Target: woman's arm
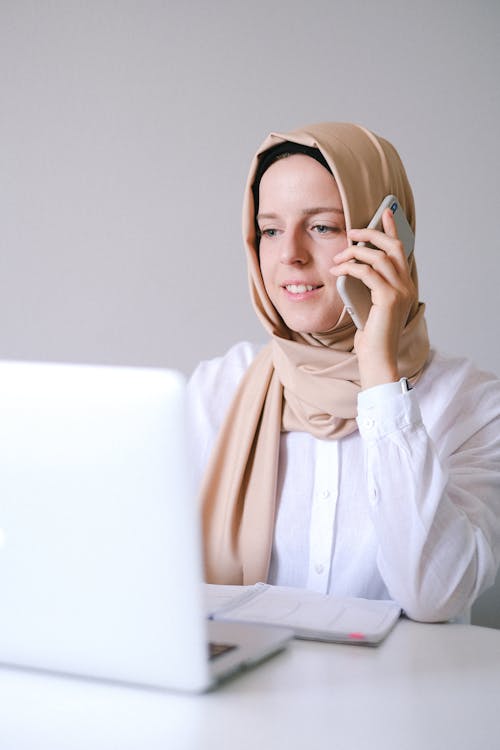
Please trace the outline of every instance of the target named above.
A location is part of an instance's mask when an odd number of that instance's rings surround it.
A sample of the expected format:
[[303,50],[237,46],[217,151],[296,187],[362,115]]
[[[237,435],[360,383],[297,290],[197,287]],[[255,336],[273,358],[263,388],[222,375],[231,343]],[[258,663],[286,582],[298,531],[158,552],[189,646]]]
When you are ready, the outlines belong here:
[[423,620],[446,620],[461,614],[469,607],[482,590],[493,583],[500,559],[500,392],[499,381],[471,369],[466,378],[460,367],[426,386],[425,372],[413,392],[399,393],[397,358],[400,340],[410,310],[416,301],[416,291],[391,212],[383,214],[383,232],[372,230],[351,230],[348,237],[355,242],[369,242],[379,249],[353,245],[335,257],[332,272],[335,276],[346,273],[362,280],[371,289],[372,305],[365,328],[356,332],[355,343],[363,391],[360,395],[358,423],[365,447],[365,464],[372,519],[379,543],[378,567],[390,593],[412,618]]
[[375,389],[360,394],[358,423],[365,447],[365,466],[372,518],[379,544],[377,564],[391,596],[398,601],[411,618],[426,621],[448,620],[461,614],[470,607],[482,590],[493,584],[500,559],[500,382],[494,378],[463,364],[445,368],[435,380],[425,374],[412,392],[394,395]]

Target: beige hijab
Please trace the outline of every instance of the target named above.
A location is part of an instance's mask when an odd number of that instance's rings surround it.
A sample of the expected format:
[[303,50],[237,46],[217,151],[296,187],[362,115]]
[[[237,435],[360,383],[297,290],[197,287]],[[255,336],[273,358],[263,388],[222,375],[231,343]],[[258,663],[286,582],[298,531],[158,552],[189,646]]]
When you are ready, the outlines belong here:
[[[345,309],[333,330],[322,335],[299,334],[288,329],[267,296],[259,267],[254,204],[252,188],[260,154],[285,140],[318,148],[326,159],[340,190],[347,229],[365,227],[385,196],[392,193],[398,197],[411,224],[415,228],[413,196],[403,165],[391,144],[362,127],[346,123],[325,123],[307,127],[288,134],[271,134],[263,143],[252,163],[245,192],[243,223],[252,300],[258,316],[271,337],[271,341],[257,356],[243,378],[218,436],[202,487],[206,580],[213,583],[248,584],[267,579],[274,533],[280,431],[304,431],[324,439],[339,439],[356,429],[357,395],[360,390],[357,357],[353,350],[355,328]],[[415,303],[401,338],[399,357],[399,373],[415,381],[425,365],[429,348],[423,304]],[[411,256],[410,265],[413,281],[417,284],[415,261]]]

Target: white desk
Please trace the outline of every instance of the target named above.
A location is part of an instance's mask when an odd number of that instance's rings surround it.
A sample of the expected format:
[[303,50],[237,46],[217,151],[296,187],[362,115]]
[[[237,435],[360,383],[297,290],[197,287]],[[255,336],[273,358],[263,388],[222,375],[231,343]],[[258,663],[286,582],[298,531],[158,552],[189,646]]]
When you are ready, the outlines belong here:
[[386,750],[498,750],[500,746],[500,631],[461,625],[423,625],[403,620],[378,649],[294,641],[289,650],[205,696],[176,695],[6,669],[0,669],[0,750],[130,750],[206,750],[231,748],[235,750],[297,749]]

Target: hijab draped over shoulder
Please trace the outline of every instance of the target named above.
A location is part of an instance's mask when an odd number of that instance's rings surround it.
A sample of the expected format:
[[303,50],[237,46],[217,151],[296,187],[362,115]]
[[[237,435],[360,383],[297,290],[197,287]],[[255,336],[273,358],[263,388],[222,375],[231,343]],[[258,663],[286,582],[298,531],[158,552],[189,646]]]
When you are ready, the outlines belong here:
[[[384,197],[390,193],[397,196],[414,230],[415,222],[413,195],[401,160],[391,144],[363,127],[347,123],[322,123],[284,134],[271,133],[253,159],[246,187],[243,211],[243,230],[246,249],[251,297],[256,313],[271,338],[252,363],[241,382],[223,424],[204,478],[202,489],[202,501],[206,580],[213,583],[248,584],[267,580],[274,533],[280,432],[303,431],[322,439],[337,440],[356,430],[357,397],[360,387],[357,357],[354,351],[355,328],[345,308],[332,331],[300,335],[287,327],[268,297],[260,271],[255,213],[254,184],[262,168],[263,155],[278,144],[288,142],[318,149],[336,180],[343,206],[347,230],[367,226]],[[429,349],[423,304],[415,302],[401,337],[398,363],[400,375],[415,381],[423,370]],[[410,259],[411,276],[418,290],[414,255]]]

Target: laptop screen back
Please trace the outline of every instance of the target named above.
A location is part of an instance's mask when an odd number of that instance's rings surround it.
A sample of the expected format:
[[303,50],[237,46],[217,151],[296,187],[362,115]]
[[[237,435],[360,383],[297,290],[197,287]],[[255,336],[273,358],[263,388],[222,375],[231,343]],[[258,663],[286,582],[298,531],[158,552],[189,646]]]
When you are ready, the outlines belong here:
[[0,370],[0,662],[59,671],[185,689],[199,689],[208,683],[205,626],[202,614],[200,542],[197,513],[188,464],[183,377],[170,371],[124,368],[2,362]]

